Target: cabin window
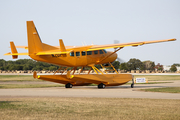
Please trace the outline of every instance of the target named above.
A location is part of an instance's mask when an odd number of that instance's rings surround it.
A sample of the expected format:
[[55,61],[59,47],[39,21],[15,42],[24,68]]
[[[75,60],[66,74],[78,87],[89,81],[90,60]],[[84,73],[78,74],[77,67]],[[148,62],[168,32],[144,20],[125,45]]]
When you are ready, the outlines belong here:
[[72,52],[71,51],[70,56],[74,56],[74,52]]
[[106,53],[108,52],[104,49],[103,48],[104,53]]
[[87,55],[92,55],[92,51],[87,51]]
[[86,54],[86,51],[82,51],[81,54],[83,56],[87,55]]
[[103,54],[103,52],[104,51],[100,50],[100,54]]
[[94,51],[94,54],[98,54],[98,51]]
[[76,56],[80,56],[80,52],[76,52]]

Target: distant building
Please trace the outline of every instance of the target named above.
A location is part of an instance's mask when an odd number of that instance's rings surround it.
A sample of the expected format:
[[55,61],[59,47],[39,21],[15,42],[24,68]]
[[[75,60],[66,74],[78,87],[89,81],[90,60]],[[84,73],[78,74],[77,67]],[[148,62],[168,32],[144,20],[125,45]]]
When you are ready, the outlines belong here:
[[[163,67],[164,71],[170,71],[171,65],[163,65]],[[176,66],[178,72],[179,70],[180,72],[180,67]]]
[[169,65],[163,65],[164,72],[165,71],[170,71],[171,66]]
[[180,67],[176,67],[178,72],[179,70],[180,72]]

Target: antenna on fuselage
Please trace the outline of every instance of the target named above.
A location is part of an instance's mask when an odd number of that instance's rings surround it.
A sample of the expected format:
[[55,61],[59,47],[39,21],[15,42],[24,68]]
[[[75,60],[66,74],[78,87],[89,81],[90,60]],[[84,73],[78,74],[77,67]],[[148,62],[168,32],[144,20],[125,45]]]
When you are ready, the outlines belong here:
[[87,46],[86,42],[84,40],[85,46]]
[[82,41],[82,45],[85,46],[83,42]]

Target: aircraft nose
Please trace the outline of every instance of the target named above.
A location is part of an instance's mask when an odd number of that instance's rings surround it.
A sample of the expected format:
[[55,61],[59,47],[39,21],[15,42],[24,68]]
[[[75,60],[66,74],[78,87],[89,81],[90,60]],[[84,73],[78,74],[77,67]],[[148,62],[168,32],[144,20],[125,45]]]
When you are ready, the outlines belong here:
[[[117,56],[118,56],[117,53],[110,52],[110,54],[112,54],[110,57],[112,62],[114,61],[117,59]],[[113,54],[112,54],[113,53]]]
[[113,56],[114,60],[116,60],[118,55],[116,54],[118,53],[114,53]]

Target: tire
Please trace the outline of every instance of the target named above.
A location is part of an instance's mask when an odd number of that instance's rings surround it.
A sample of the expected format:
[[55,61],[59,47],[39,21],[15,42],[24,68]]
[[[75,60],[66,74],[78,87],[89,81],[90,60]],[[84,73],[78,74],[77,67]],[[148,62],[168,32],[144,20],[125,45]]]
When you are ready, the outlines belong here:
[[98,88],[101,88],[100,84],[99,83]]
[[73,85],[69,83],[65,85],[65,88],[72,88]]
[[134,84],[131,84],[131,88],[134,88]]
[[104,89],[105,88],[105,84],[102,83],[98,85],[99,90],[100,89]]

